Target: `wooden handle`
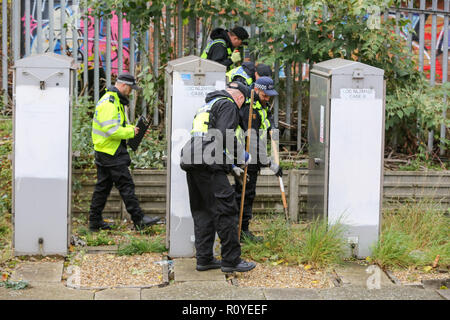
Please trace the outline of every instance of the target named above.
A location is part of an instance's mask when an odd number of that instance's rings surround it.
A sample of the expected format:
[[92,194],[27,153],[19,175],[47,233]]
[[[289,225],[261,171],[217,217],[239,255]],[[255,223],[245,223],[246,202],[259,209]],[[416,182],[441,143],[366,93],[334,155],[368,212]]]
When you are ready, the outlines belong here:
[[[240,209],[239,222],[238,235],[238,239],[240,242],[240,238],[242,226],[243,211],[245,196],[246,185],[247,179],[247,172],[248,166],[246,166],[244,170],[244,174],[243,181],[241,197]],[[247,138],[246,152],[248,153],[249,152],[250,140],[252,123],[253,111],[254,94],[254,90],[252,88],[251,93],[250,106],[248,123]]]
[[[279,183],[282,199],[283,206],[286,219],[287,222],[289,218],[288,216],[287,203],[284,187],[284,184],[282,178],[283,177],[279,177]],[[278,165],[280,165],[279,158],[279,154],[278,150],[277,145],[274,139],[273,140],[272,132],[270,132],[271,138],[272,151],[274,156],[274,162]]]

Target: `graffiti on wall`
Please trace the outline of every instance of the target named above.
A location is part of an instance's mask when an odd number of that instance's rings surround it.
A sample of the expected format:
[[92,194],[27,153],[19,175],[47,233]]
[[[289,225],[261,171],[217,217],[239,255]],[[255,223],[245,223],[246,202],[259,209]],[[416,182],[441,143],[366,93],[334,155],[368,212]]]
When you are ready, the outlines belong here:
[[[83,39],[84,35],[84,28],[87,27],[88,33],[88,65],[90,69],[93,68],[95,35],[94,26],[94,18],[89,16],[87,25],[85,25],[85,19],[80,18],[79,10],[78,6],[73,4],[72,0],[66,1],[65,17],[66,29],[66,50],[68,55],[75,56],[73,52],[74,46],[74,34],[76,35],[78,47],[76,58],[78,62],[83,63],[85,52],[85,47]],[[42,1],[42,48],[44,52],[53,52],[58,54],[62,53],[61,30],[61,9],[60,2],[55,0],[53,9],[48,7],[48,1]],[[113,14],[110,25],[111,27],[111,66],[113,75],[118,73],[118,53],[119,49],[118,16]],[[30,0],[30,49],[31,53],[37,53],[38,48],[37,39],[37,1]],[[130,38],[130,25],[124,18],[122,35],[123,47],[122,53],[123,57],[123,69],[128,70],[130,54],[129,50]],[[107,25],[105,19],[100,19],[99,40],[100,67],[106,68],[106,43]],[[26,22],[25,15],[25,0],[22,0],[22,12],[21,16],[22,36],[22,56],[26,55],[25,54]],[[50,25],[49,16],[52,12],[54,18],[53,31],[53,35],[50,34]],[[50,48],[50,38],[53,37],[53,48]]]
[[[445,28],[444,23],[444,15],[436,15],[436,47],[435,54],[436,82],[442,82],[443,76],[443,71],[442,67],[445,62],[448,66],[448,61],[443,61],[444,35]],[[432,45],[431,47],[432,39],[432,15],[425,15],[424,34],[424,71],[429,79],[430,76],[432,56]],[[419,14],[413,14],[411,22],[411,26],[408,25],[400,29],[400,35],[407,41],[410,28],[415,31],[412,34],[412,49],[418,63],[419,57],[419,46],[420,18]],[[391,13],[390,18],[395,20],[395,13]],[[401,18],[408,19],[408,15],[404,13]],[[448,77],[450,80],[450,68],[448,68]],[[450,36],[449,38],[448,48],[450,49]],[[450,24],[446,27],[450,29]],[[450,51],[449,53],[449,59],[450,57]]]

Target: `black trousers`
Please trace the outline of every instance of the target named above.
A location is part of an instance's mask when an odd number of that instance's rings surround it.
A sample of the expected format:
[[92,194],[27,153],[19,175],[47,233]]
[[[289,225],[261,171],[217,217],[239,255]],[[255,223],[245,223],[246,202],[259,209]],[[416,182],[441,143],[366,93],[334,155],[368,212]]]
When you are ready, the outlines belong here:
[[[256,187],[258,175],[258,171],[252,170],[248,170],[247,175],[249,176],[249,180],[246,184],[243,212],[242,223],[242,231],[249,231],[249,224],[252,217],[252,208],[254,200],[256,193]],[[234,185],[236,196],[236,201],[240,207],[241,201],[242,189],[242,185],[235,178],[235,185]]]
[[190,206],[194,224],[195,243],[197,263],[201,265],[208,264],[213,258],[213,248],[216,231],[221,242],[221,246],[222,266],[235,266],[240,262],[241,250],[240,244],[238,238],[238,216],[239,212],[233,189],[229,182],[226,174],[221,171],[212,173],[206,170],[190,170],[186,172],[189,192]]
[[123,165],[107,167],[97,165],[97,182],[93,194],[90,208],[89,221],[102,221],[102,213],[113,185],[118,189],[121,197],[125,204],[127,211],[131,215],[133,222],[139,222],[143,217],[143,213],[139,205],[139,202],[135,194],[135,186],[127,165]]

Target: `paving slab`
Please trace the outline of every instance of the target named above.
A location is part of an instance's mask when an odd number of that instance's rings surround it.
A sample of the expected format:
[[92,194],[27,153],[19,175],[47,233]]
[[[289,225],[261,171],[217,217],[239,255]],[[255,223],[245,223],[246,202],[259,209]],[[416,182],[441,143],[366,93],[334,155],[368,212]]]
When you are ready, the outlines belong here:
[[190,282],[182,282],[173,284],[165,287],[159,288],[158,287],[147,289],[142,289],[141,294],[141,300],[229,300],[233,298],[233,286],[224,281],[194,281]]
[[95,300],[140,300],[140,296],[141,290],[140,288],[117,288],[115,289],[109,289],[98,291],[95,294]]
[[317,289],[297,288],[265,288],[264,293],[267,300],[320,300],[321,296],[318,293]]
[[0,288],[0,300],[94,300],[94,291],[82,290],[71,289],[66,287],[61,283],[57,284],[53,283],[36,282],[30,286],[32,287],[26,289],[20,290],[15,290],[3,288]]
[[225,274],[219,269],[210,270],[204,271],[196,271],[196,259],[186,258],[173,259],[174,263],[174,278],[175,282],[198,281],[219,281],[226,282]]
[[436,290],[436,291],[443,299],[450,300],[450,290],[448,289],[438,289],[440,290]]
[[87,246],[87,253],[90,254],[100,254],[117,253],[118,249],[118,245],[113,245],[109,246]]
[[395,285],[384,272],[384,271],[375,265],[366,266],[353,262],[348,262],[343,265],[335,268],[335,271],[339,278],[342,282],[342,286],[354,286],[368,288],[368,286],[379,288],[388,287],[396,286]]
[[321,289],[317,291],[321,299],[328,300],[444,300],[435,290],[422,289],[410,287],[411,288],[396,286],[388,288],[376,289],[367,289],[355,286],[351,286],[347,287],[342,287],[327,289]]
[[231,300],[266,300],[266,297],[264,293],[264,289],[262,288],[242,288],[233,286],[232,291],[232,295]]
[[61,281],[63,269],[63,261],[56,262],[26,262],[18,266],[14,271],[11,276],[11,280],[16,281],[20,280],[24,280],[33,283],[60,283]]

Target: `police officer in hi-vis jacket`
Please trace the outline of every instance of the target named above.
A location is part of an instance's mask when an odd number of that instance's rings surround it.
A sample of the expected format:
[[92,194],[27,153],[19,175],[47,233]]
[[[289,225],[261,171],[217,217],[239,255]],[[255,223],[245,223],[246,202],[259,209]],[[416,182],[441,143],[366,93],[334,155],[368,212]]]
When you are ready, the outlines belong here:
[[111,229],[112,224],[103,220],[102,213],[113,185],[117,188],[129,214],[130,214],[136,229],[140,229],[156,223],[161,219],[144,216],[135,193],[135,186],[128,167],[132,163],[127,150],[126,140],[134,137],[139,132],[139,128],[129,124],[124,109],[129,102],[128,97],[132,89],[139,89],[133,76],[127,73],[123,73],[118,76],[115,86],[109,87],[96,106],[92,124],[92,137],[95,153],[95,162],[97,169],[97,181],[92,198],[89,215],[89,230],[96,231],[103,229]]

